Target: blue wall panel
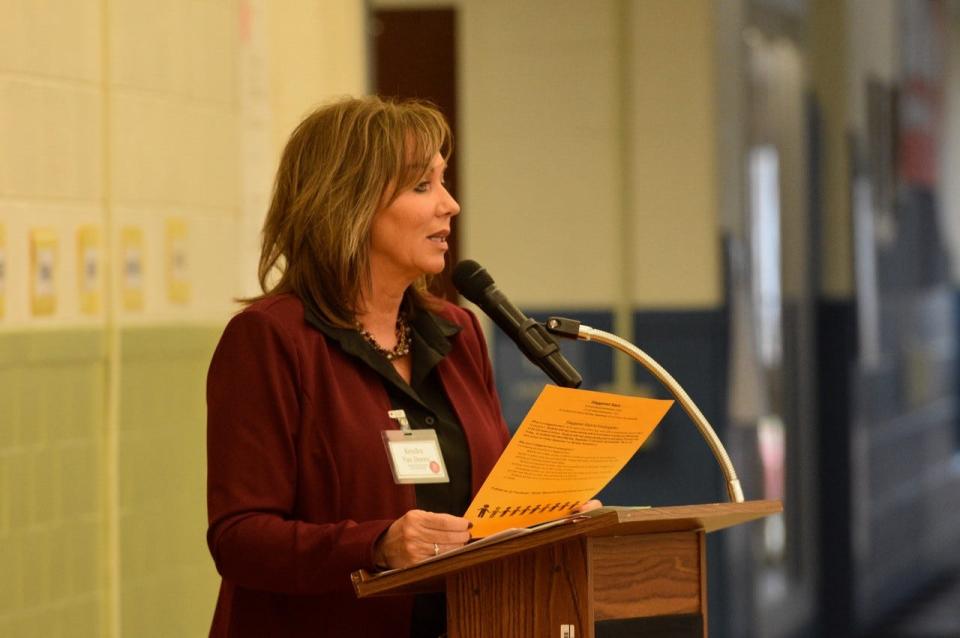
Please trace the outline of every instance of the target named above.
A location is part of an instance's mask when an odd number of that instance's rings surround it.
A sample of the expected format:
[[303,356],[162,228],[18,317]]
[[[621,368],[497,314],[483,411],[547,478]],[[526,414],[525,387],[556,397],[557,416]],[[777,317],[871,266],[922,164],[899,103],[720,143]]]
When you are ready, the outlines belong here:
[[[513,341],[495,326],[492,339],[493,359],[498,393],[501,399],[504,416],[512,432],[515,431],[544,386],[551,383],[550,379],[524,356]],[[607,389],[613,378],[613,351],[603,345],[563,339],[557,339],[564,355],[584,378],[582,388],[596,390]],[[528,315],[542,322],[552,315],[571,318],[591,327],[607,331],[612,330],[613,316],[611,311],[589,311],[562,309],[546,309],[532,312]]]

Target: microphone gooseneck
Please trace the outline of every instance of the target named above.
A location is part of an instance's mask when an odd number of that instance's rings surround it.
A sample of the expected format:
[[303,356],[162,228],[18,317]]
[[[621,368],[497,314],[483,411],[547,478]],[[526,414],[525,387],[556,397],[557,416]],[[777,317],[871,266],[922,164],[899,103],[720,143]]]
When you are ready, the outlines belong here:
[[577,388],[582,382],[581,376],[560,351],[559,345],[542,324],[526,316],[498,290],[491,275],[474,260],[462,260],[453,270],[453,282],[458,291],[467,299],[475,304],[497,324],[518,346],[524,354],[559,386]]

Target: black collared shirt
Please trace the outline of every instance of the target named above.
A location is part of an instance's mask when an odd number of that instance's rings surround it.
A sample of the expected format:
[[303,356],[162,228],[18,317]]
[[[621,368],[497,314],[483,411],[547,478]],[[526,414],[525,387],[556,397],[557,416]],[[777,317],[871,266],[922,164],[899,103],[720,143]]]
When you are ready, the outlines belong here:
[[471,496],[471,471],[468,445],[461,425],[450,403],[435,367],[452,348],[448,338],[460,332],[460,327],[425,310],[417,310],[411,321],[411,379],[409,384],[401,378],[390,361],[370,345],[357,330],[335,327],[319,318],[317,314],[307,309],[305,320],[338,344],[347,353],[353,355],[380,375],[391,402],[392,409],[403,409],[413,429],[434,429],[437,434],[450,481],[446,483],[415,484],[417,507],[423,510],[462,516],[469,504]]
[[[469,450],[464,432],[441,383],[436,366],[452,348],[448,338],[458,334],[460,327],[425,310],[418,309],[411,321],[412,334],[411,349],[411,379],[409,384],[399,375],[391,362],[373,348],[356,330],[335,327],[319,318],[318,314],[306,308],[306,321],[335,342],[347,353],[353,355],[380,375],[393,409],[403,409],[413,429],[434,429],[437,434],[450,482],[415,484],[416,503],[419,509],[462,516],[469,505],[471,497],[471,468]],[[411,638],[434,637],[444,634],[446,627],[445,598],[443,594],[419,594],[414,599]],[[388,462],[384,454],[383,462]]]

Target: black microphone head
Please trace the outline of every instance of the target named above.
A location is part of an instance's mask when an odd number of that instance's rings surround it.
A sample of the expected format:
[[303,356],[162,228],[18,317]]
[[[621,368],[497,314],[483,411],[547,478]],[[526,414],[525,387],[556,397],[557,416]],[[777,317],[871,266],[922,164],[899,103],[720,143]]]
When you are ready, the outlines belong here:
[[472,302],[479,304],[478,300],[482,298],[482,293],[494,283],[493,279],[486,270],[475,261],[471,260],[461,260],[454,269],[452,279],[455,287],[463,296]]

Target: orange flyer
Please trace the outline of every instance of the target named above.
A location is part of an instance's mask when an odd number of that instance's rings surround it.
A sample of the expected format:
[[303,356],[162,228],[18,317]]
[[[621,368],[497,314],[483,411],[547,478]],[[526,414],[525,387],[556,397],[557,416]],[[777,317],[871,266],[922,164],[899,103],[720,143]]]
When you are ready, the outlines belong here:
[[574,512],[578,506],[594,497],[623,467],[636,452],[663,418],[674,401],[635,397],[547,385],[543,390],[470,505],[464,517],[473,523],[472,536],[480,538],[511,528],[523,528],[566,516]]

